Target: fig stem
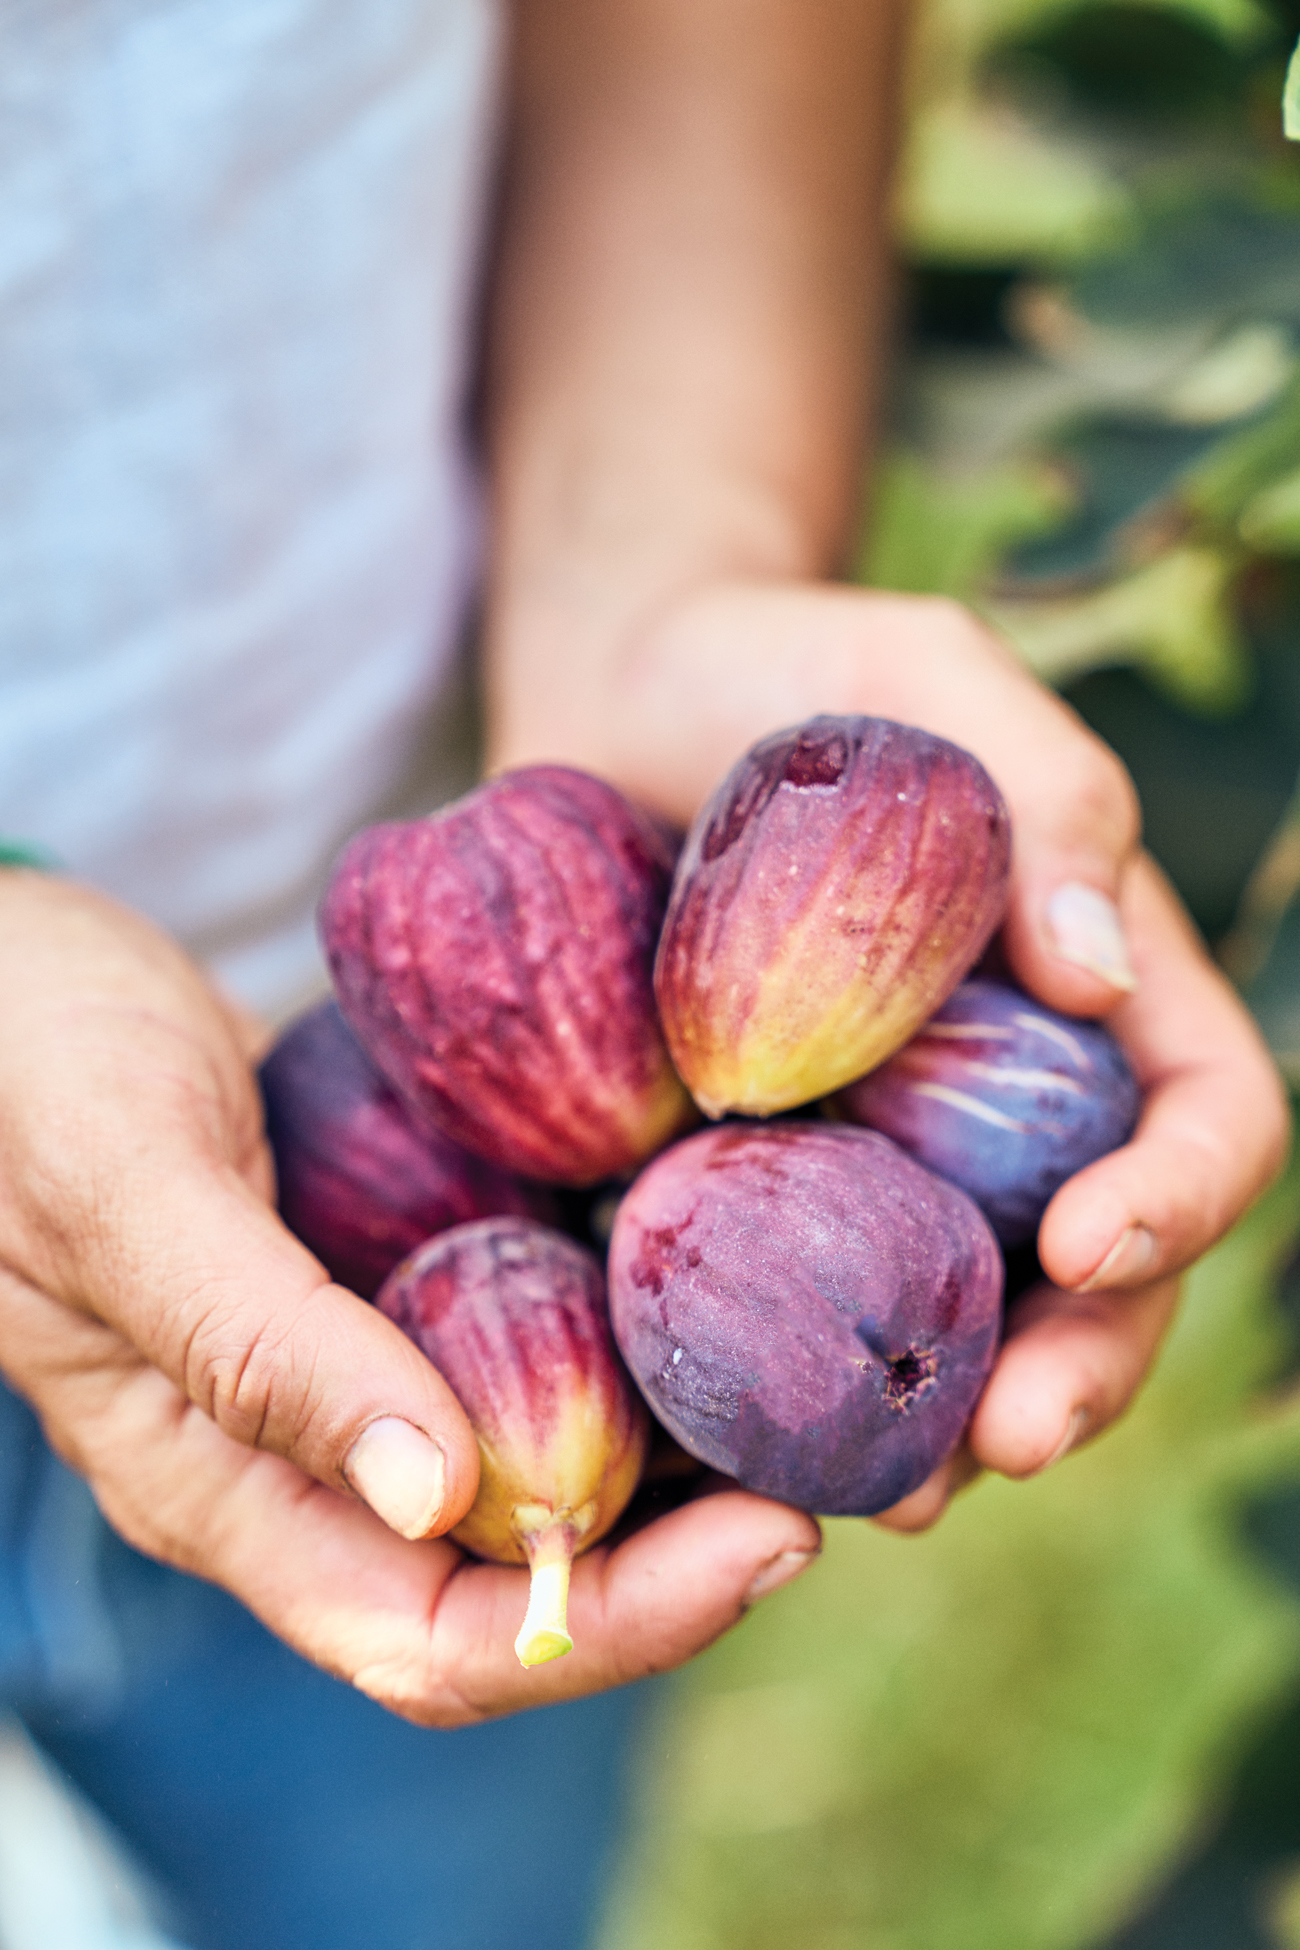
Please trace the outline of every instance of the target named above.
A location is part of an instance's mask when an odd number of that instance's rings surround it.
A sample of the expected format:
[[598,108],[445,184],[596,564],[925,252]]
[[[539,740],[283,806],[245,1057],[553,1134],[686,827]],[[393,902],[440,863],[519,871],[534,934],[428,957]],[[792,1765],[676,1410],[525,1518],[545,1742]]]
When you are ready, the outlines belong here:
[[567,1604],[571,1567],[578,1539],[577,1529],[567,1514],[524,1535],[522,1541],[528,1558],[531,1582],[526,1615],[514,1647],[522,1665],[527,1668],[567,1654],[574,1645],[567,1628]]

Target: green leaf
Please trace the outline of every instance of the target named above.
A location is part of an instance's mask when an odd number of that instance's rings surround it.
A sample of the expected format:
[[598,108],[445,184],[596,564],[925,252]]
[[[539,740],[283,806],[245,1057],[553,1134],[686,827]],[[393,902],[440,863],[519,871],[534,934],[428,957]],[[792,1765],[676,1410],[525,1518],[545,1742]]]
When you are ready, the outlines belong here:
[[1280,555],[1300,555],[1300,467],[1262,489],[1246,502],[1237,526],[1244,542],[1261,553]]
[[1062,586],[1077,585],[1087,591],[1152,557],[1151,536],[1179,536],[1188,523],[1175,498],[1182,478],[1221,438],[1217,430],[1171,425],[1155,418],[1103,413],[1061,431],[1049,450],[1079,485],[1078,507],[1071,519],[1048,537],[1019,548],[1003,568],[1002,580],[1009,598],[1030,600],[1062,594]]
[[872,519],[859,570],[859,579],[872,586],[913,593],[941,593],[971,602],[987,581],[1004,554],[1013,546],[1049,531],[1068,509],[1070,497],[1060,474],[1039,463],[1024,461],[989,468],[974,475],[946,476],[912,452],[899,449],[881,465],[874,485]]
[[1258,493],[1292,472],[1300,445],[1300,381],[1293,381],[1275,405],[1248,426],[1222,439],[1188,470],[1180,490],[1183,501],[1202,521],[1233,530]]
[[1131,232],[1131,198],[1122,184],[1082,148],[1037,130],[1005,109],[962,95],[921,105],[913,116],[904,150],[897,214],[904,246],[914,254],[934,262],[1009,261],[1025,258],[1052,264],[1069,264],[1119,242]]
[[1273,964],[1264,986],[1273,996],[1279,993],[1278,974],[1282,974],[1282,987],[1293,986],[1300,1001],[1300,964],[1283,955],[1280,968],[1275,950],[1279,932],[1300,891],[1300,782],[1276,827],[1258,856],[1243,893],[1230,931],[1216,949],[1221,964],[1239,987],[1259,982],[1269,964]]
[[1291,140],[1300,140],[1300,43],[1298,43],[1289,63],[1285,81],[1283,97],[1283,128],[1285,136]]
[[1253,322],[1242,325],[1212,345],[1167,387],[1159,403],[1165,417],[1182,425],[1217,426],[1244,419],[1265,409],[1283,392],[1295,372],[1297,361],[1291,331],[1274,323]]
[[1184,328],[1195,319],[1224,326],[1249,318],[1261,321],[1300,320],[1300,217],[1293,164],[1281,179],[1271,172],[1243,167],[1241,161],[1220,163],[1214,179],[1207,179],[1199,167],[1171,177],[1167,170],[1156,177],[1161,195],[1135,199],[1137,233],[1132,241],[1099,257],[1075,274],[1069,289],[1070,302],[1087,320],[1106,325]]
[[1288,905],[1274,934],[1266,960],[1244,994],[1252,1010],[1283,1074],[1293,1083],[1300,1080],[1300,898]]
[[[950,50],[959,48],[969,62],[997,43],[1032,32],[1069,15],[1086,11],[1081,0],[930,0],[923,10],[921,32],[927,39]],[[1213,33],[1233,48],[1247,48],[1268,41],[1274,29],[1270,11],[1257,0],[1132,0],[1136,8],[1173,14]]]
[[1185,708],[1212,716],[1240,709],[1252,692],[1252,668],[1229,598],[1237,563],[1213,549],[1187,546],[1171,550],[1136,572],[1085,595],[1051,600],[985,603],[985,614],[1043,680],[1059,685],[1097,668],[1131,664]]

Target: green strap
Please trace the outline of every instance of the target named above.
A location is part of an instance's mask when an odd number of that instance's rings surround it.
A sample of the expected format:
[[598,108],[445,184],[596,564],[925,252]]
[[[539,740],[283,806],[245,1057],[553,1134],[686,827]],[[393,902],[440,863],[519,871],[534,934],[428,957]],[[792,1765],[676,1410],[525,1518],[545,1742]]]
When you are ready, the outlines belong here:
[[59,863],[54,854],[42,846],[22,841],[0,838],[0,867],[17,867],[48,871],[58,870]]

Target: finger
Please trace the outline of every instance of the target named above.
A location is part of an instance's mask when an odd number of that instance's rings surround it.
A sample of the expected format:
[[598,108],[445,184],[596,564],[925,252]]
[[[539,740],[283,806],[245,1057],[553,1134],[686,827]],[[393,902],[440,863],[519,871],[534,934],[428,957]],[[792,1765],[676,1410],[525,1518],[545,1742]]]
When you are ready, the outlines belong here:
[[1046,1284],[1032,1290],[1012,1311],[1008,1335],[972,1421],[969,1438],[972,1453],[981,1466],[1018,1479],[1036,1474],[1109,1424],[1128,1404],[1146,1372],[1177,1304],[1178,1282],[1165,1279],[1132,1292],[1067,1293]]
[[[1041,685],[973,614],[946,600],[875,594],[857,597],[864,652],[862,678],[871,709],[938,732],[977,756],[1000,787],[1012,818],[1012,869],[1003,939],[1008,960],[1018,980],[1044,1003],[1072,1014],[1102,1015],[1132,989],[1134,980],[1117,905],[1125,871],[1139,840],[1140,812],[1132,782],[1119,759],[1064,702]],[[917,685],[916,668],[926,670],[925,687]]]
[[[574,1565],[568,1618],[575,1650],[563,1658],[524,1672],[512,1651],[526,1603],[527,1575],[492,1566],[467,1566],[445,1593],[438,1615],[440,1660],[455,1659],[460,1697],[479,1716],[577,1696],[675,1668],[703,1650],[761,1600],[806,1570],[820,1552],[820,1530],[811,1516],[747,1492],[732,1489],[685,1504],[610,1549],[599,1546]],[[426,1717],[429,1707],[416,1699],[414,1717]]]
[[1064,1287],[1129,1286],[1182,1270],[1220,1237],[1281,1168],[1290,1129],[1286,1101],[1275,1066],[1256,1028],[1223,976],[1211,965],[1179,904],[1154,864],[1142,856],[1130,873],[1124,912],[1142,985],[1109,1020],[1124,1045],[1146,1099],[1134,1140],[1069,1180],[1053,1198],[1040,1228],[1039,1255],[1049,1276]]
[[[63,1300],[113,1329],[235,1442],[274,1452],[334,1489],[349,1488],[404,1537],[438,1534],[459,1520],[474,1499],[478,1478],[478,1448],[464,1412],[434,1366],[388,1319],[337,1285],[232,1168],[173,1156],[162,1164],[144,1152],[117,1164],[113,1203],[97,1225],[72,1224],[73,1241],[59,1253]],[[36,1284],[10,1277],[9,1306]],[[56,1345],[41,1355],[56,1370],[61,1357]]]
[[241,1445],[225,1434],[111,1328],[32,1294],[16,1306],[13,1282],[2,1283],[6,1316],[38,1331],[25,1337],[11,1380],[36,1408],[51,1446],[88,1479],[107,1521],[135,1548],[176,1568],[221,1584],[298,1652],[348,1681],[369,1667],[400,1666],[428,1653],[429,1624],[441,1587],[463,1562],[459,1548],[442,1542],[411,1543],[395,1535],[362,1504],[325,1487],[282,1458]]
[[981,1470],[965,1445],[942,1463],[920,1487],[888,1509],[875,1515],[871,1521],[880,1528],[904,1535],[918,1534],[932,1527],[944,1513],[953,1497],[978,1478]]
[[[43,1361],[59,1309],[46,1300],[36,1356],[26,1353],[25,1391],[37,1397],[51,1438],[72,1433],[73,1459],[87,1471],[107,1518],[139,1549],[222,1584],[297,1650],[413,1720],[447,1726],[593,1691],[675,1666],[704,1648],[755,1602],[807,1567],[821,1547],[816,1522],[789,1507],[733,1489],[685,1506],[610,1549],[597,1548],[574,1567],[569,1614],[575,1652],[526,1673],[513,1651],[528,1599],[526,1571],[471,1563],[447,1541],[409,1543],[382,1526],[368,1510],[306,1478],[286,1461],[236,1444],[121,1341],[116,1360],[104,1344],[111,1330],[75,1315],[54,1366]],[[28,1325],[42,1310],[36,1299],[27,1301]]]
[[1122,916],[1122,893],[1140,829],[1136,798],[1126,771],[1105,746],[1068,728],[1039,753],[1028,777],[1022,768],[1009,792],[1013,829],[1013,870],[1002,940],[1007,960],[1019,983],[1048,1006],[1072,1014],[1100,1017],[1135,989],[1138,980]]

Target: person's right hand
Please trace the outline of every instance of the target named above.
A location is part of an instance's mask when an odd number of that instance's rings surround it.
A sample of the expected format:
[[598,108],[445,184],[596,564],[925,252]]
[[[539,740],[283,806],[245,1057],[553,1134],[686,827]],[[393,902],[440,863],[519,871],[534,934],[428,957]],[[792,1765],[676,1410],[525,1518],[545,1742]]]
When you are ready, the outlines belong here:
[[271,1210],[273,1176],[250,1059],[251,1034],[179,950],[148,923],[90,891],[54,877],[0,870],[0,1369],[36,1409],[52,1446],[88,1480],[106,1517],[137,1549],[226,1587],[294,1648],[409,1719],[446,1726],[593,1691],[681,1663],[729,1627],[752,1601],[802,1570],[819,1548],[817,1524],[785,1506],[736,1490],[701,1499],[578,1561],[571,1594],[572,1654],[524,1673],[512,1652],[526,1597],[526,1572],[473,1563],[440,1536],[468,1510],[478,1482],[477,1448],[463,1412],[432,1365],[383,1315],[336,1285]]

